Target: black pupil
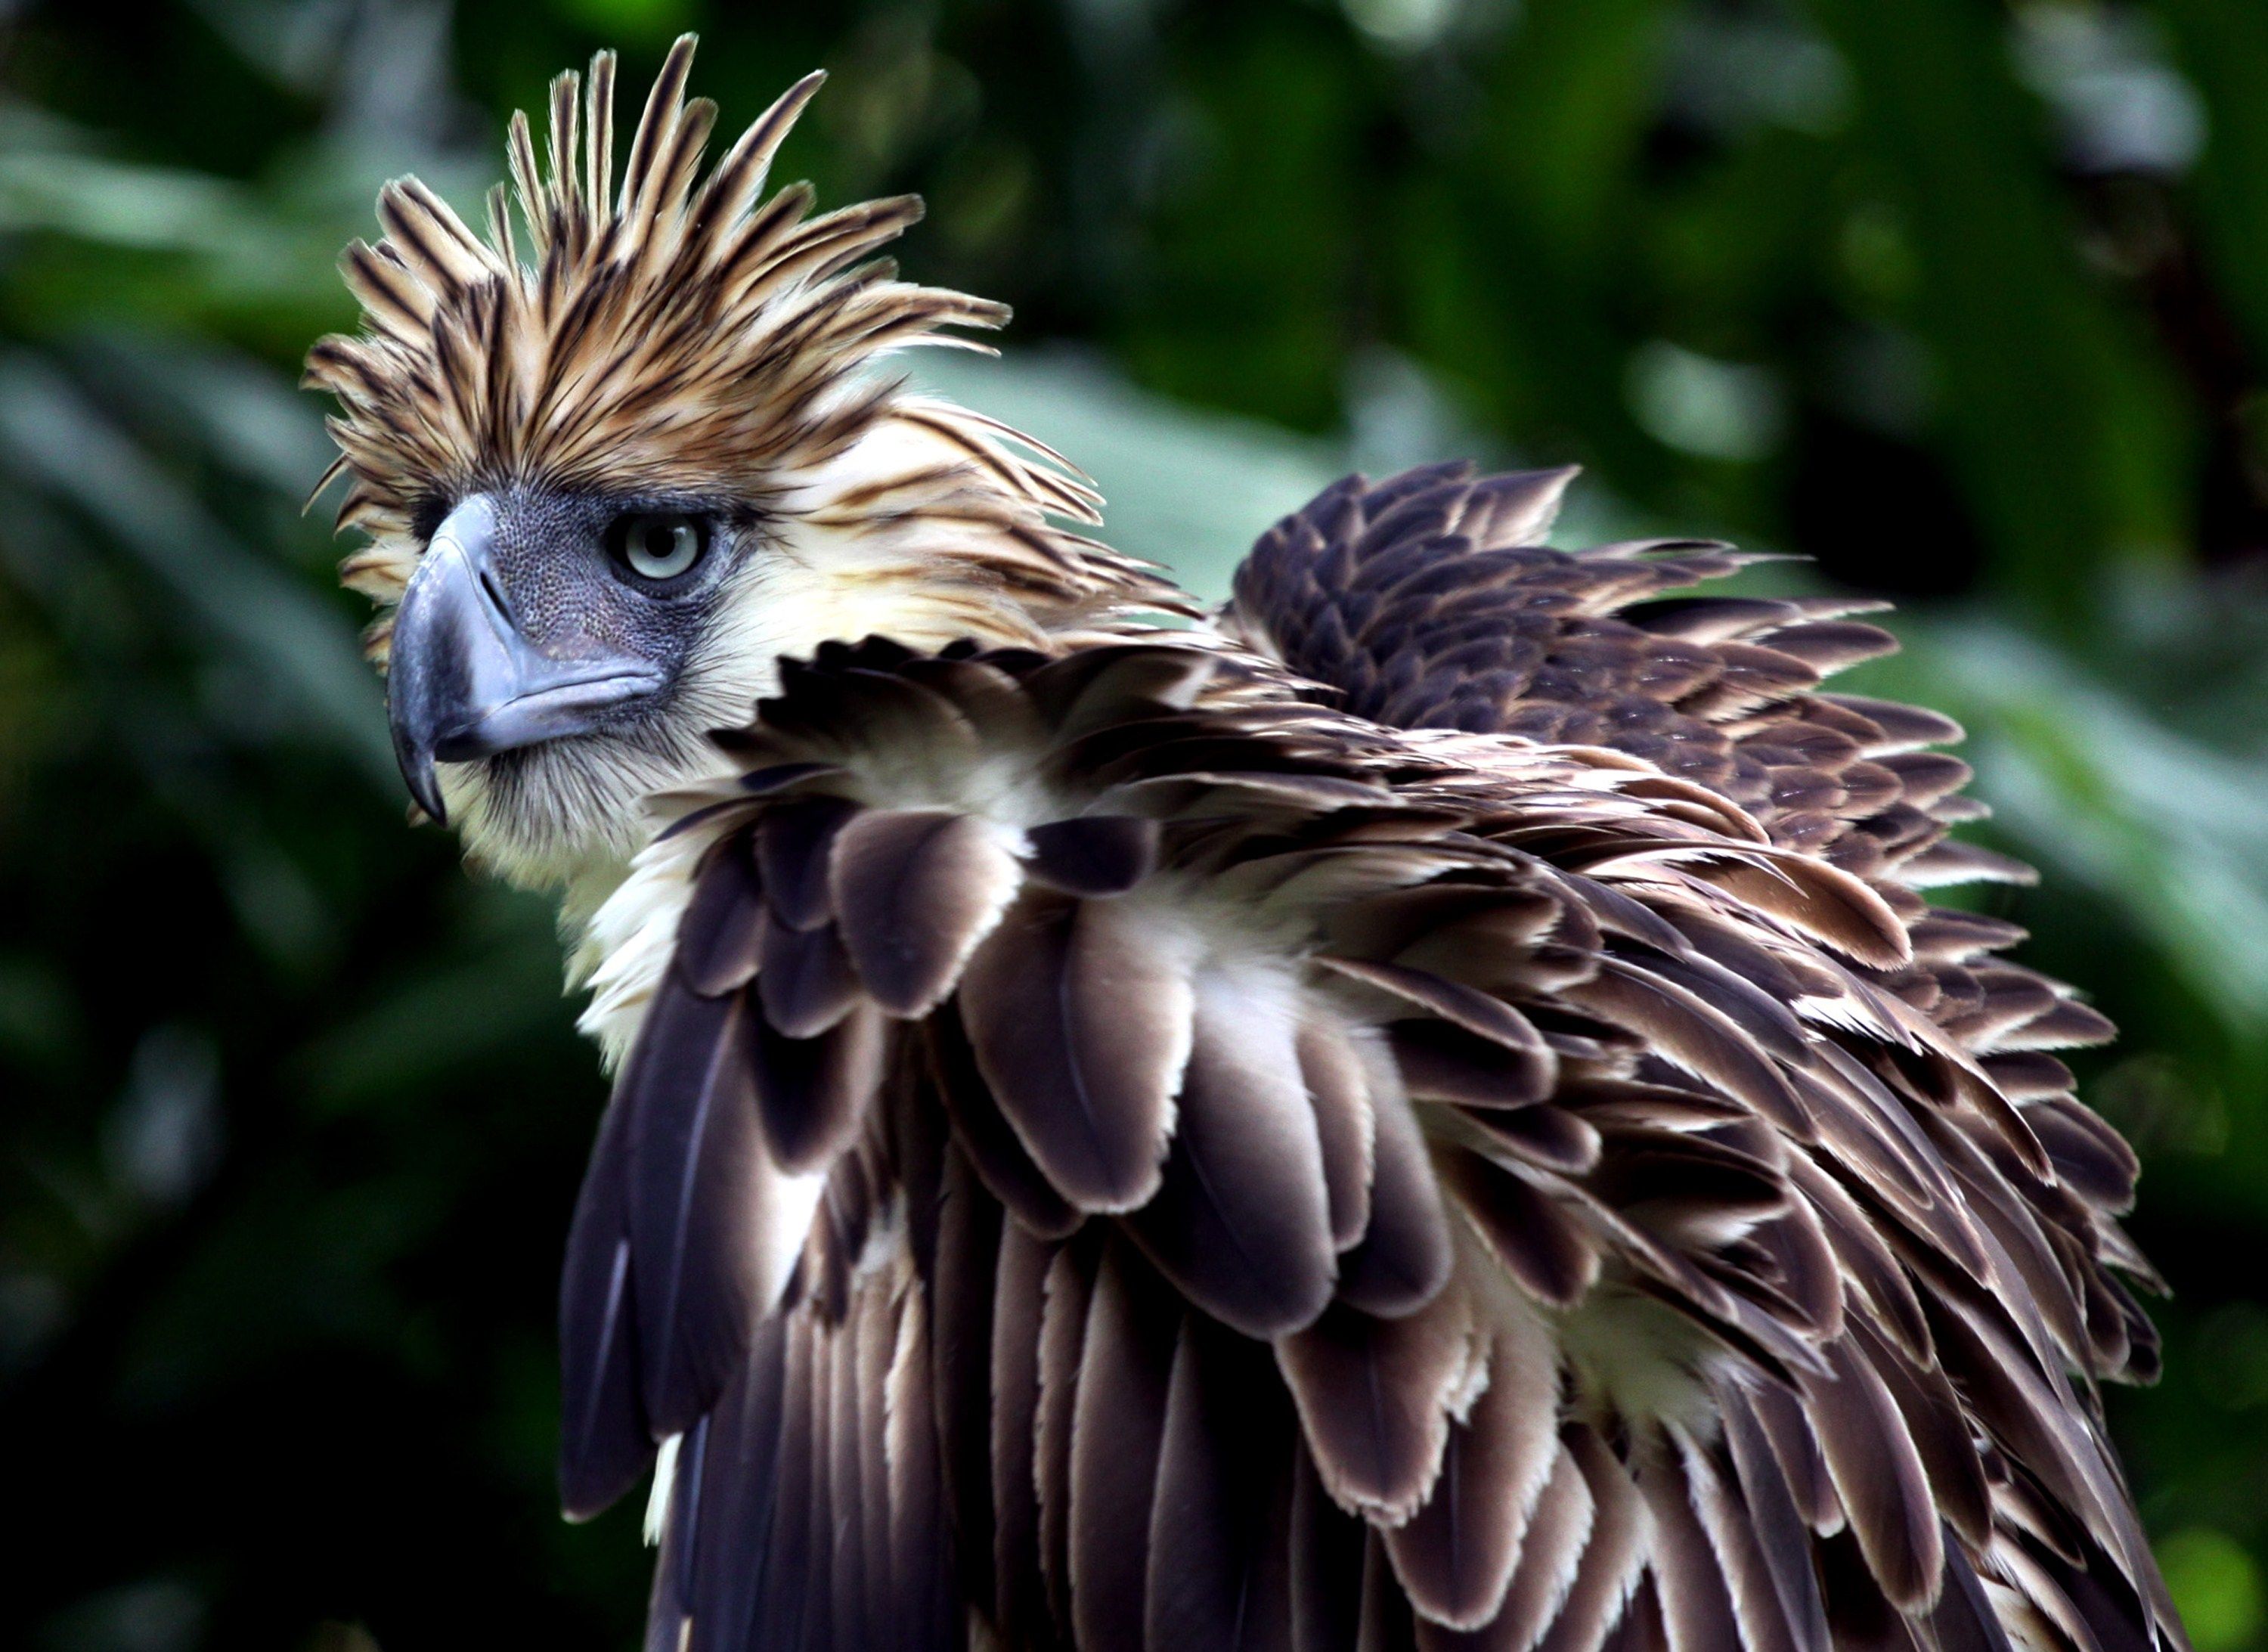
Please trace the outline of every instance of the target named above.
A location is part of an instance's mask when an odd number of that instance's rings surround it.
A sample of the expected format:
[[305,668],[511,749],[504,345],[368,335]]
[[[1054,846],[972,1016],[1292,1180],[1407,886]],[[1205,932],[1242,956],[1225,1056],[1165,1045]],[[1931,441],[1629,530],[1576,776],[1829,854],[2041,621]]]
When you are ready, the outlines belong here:
[[674,525],[658,522],[649,526],[646,534],[646,548],[649,557],[657,562],[666,562],[674,553],[679,529]]

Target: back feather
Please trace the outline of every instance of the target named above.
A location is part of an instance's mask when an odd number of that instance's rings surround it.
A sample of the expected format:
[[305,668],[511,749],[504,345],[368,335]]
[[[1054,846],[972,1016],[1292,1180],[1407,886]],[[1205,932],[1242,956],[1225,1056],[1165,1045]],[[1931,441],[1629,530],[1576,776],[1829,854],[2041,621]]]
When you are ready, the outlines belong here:
[[[1887,605],[1848,597],[1778,599],[1683,594],[1759,559],[1718,543],[1677,540],[1622,542],[1565,552],[1543,544],[1574,471],[1565,468],[1476,477],[1468,464],[1417,468],[1377,483],[1349,476],[1264,534],[1238,572],[1225,626],[1311,683],[1322,702],[1395,727],[1452,729],[1623,750],[1732,800],[1779,845],[1862,877],[1903,921],[1911,959],[1881,974],[1877,985],[1948,1033],[2024,1112],[2025,1134],[2103,1209],[2123,1210],[2132,1195],[2132,1154],[2073,1098],[2070,1071],[2047,1051],[2108,1041],[2114,1029],[2063,984],[1994,955],[2023,938],[2016,926],[1975,912],[1930,906],[1920,891],[1970,881],[2030,881],[2031,868],[1948,835],[1987,810],[1965,793],[1969,765],[1933,748],[1961,739],[1957,724],[1921,708],[1822,690],[1823,678],[1896,649],[1890,633],[1856,616]],[[2158,1342],[2145,1321],[2099,1312],[2087,1362],[2098,1375],[2152,1377]],[[1807,990],[1798,976],[1719,940],[1711,961],[1786,1003]]]
[[[825,648],[726,742],[746,772],[669,801],[680,816],[616,898],[624,914],[685,926],[666,974],[627,961],[600,979],[601,1018],[650,1007],[579,1216],[565,1315],[578,1417],[562,1465],[571,1495],[623,1473],[625,1438],[683,1428],[655,1603],[656,1644],[705,1647],[1328,1648],[1813,1652],[1854,1644],[2093,1652],[2182,1643],[2103,1432],[2094,1383],[2128,1371],[2140,1315],[2115,1276],[2136,1261],[2112,1220],[2128,1184],[2091,1113],[2001,1090],[1962,1034],[1904,1001],[1905,926],[1875,884],[1787,848],[1723,794],[1614,750],[1386,727],[1266,690],[1219,655],[1175,644],[925,655],[873,640]],[[739,1024],[766,1176],[698,1119]],[[630,1338],[593,1340],[621,1273],[636,1300]],[[649,1288],[674,1293],[682,1330],[648,1322]],[[665,1191],[681,1219],[656,1228],[637,1213]],[[681,1266],[688,1235],[738,1235]],[[624,1165],[619,1141],[675,1145]]]

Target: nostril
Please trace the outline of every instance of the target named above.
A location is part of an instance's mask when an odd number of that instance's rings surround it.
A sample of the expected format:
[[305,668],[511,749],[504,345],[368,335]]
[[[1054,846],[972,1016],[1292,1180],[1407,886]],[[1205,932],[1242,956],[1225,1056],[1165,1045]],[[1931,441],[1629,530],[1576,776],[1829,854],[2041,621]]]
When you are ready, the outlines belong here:
[[511,609],[491,569],[482,567],[477,571],[477,579],[481,589],[497,615],[509,622],[511,616]]

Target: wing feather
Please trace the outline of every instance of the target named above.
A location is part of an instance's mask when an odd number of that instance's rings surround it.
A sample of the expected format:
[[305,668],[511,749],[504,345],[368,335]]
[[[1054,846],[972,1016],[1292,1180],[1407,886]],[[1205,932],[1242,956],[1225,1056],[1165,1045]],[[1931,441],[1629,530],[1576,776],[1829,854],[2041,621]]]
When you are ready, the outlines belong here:
[[1502,1611],[1535,1504],[1556,1464],[1561,1390],[1557,1348],[1540,1320],[1510,1316],[1497,1326],[1489,1352],[1485,1388],[1448,1432],[1440,1470],[1425,1501],[1407,1522],[1386,1533],[1387,1547],[1399,1578],[1425,1619],[1454,1628],[1477,1628],[1493,1620]]
[[1074,1415],[1093,1287],[1094,1257],[1089,1245],[1057,1247],[1045,1280],[1038,1369],[1040,1401],[1035,1432],[1035,1472],[1040,1514],[1038,1552],[1051,1619],[1060,1631],[1071,1624],[1070,1546],[1073,1503],[1072,1472]]
[[1336,1505],[1317,1472],[1313,1454],[1296,1449],[1288,1538],[1292,1646],[1295,1652],[1353,1652],[1362,1632],[1367,1526]]
[[1009,1645],[1045,1644],[1049,1611],[1038,1565],[1039,1523],[1038,1443],[1040,1335],[1045,1302],[1044,1287],[1054,1249],[1011,1225],[1003,1231],[995,1286],[990,1377],[991,1499],[995,1589],[993,1619]]
[[1089,1652],[1140,1652],[1151,1549],[1151,1531],[1178,1320],[1169,1294],[1160,1291],[1138,1260],[1112,1248],[1105,1251],[1089,1302],[1084,1354],[1078,1368],[1071,1427],[1069,1528],[1071,1619],[1076,1643]]
[[1027,1150],[1066,1201],[1086,1209],[1123,1210],[1144,1204],[1157,1191],[1167,1149],[1172,1104],[1188,1054],[1193,994],[1185,970],[1113,903],[1028,897],[1013,908],[971,959],[960,987],[960,1007],[982,1073]]
[[1230,984],[1211,977],[1199,985],[1191,1052],[1182,1078],[1172,1145],[1156,1194],[1129,1221],[1129,1230],[1165,1275],[1208,1313],[1253,1337],[1267,1338],[1298,1330],[1320,1314],[1332,1295],[1335,1256],[1316,1117],[1305,1091],[1290,1027],[1255,1025]]
[[570,1519],[589,1518],[616,1500],[644,1473],[654,1457],[655,1441],[644,1405],[629,1228],[627,1140],[630,1107],[618,1096],[608,1109],[577,1205],[562,1280],[560,1313],[563,1421],[558,1476],[563,1503]]
[[1154,1652],[1202,1647],[1228,1652],[1290,1652],[1292,1626],[1290,1556],[1282,1537],[1289,1517],[1294,1435],[1288,1407],[1262,1349],[1193,1313],[1184,1316],[1171,1364],[1148,1548],[1150,1559],[1144,1617],[1146,1645]]
[[[1679,1456],[1665,1450],[1641,1457],[1636,1476],[1640,1496],[1651,1518],[1653,1549],[1650,1577],[1670,1652],[1742,1652],[1744,1641],[1731,1589],[1739,1582],[1711,1545],[1694,1506],[1694,1492]],[[1750,1648],[1749,1652],[1778,1652],[1778,1642],[1765,1638]]]
[[[633,880],[674,881],[683,924],[593,1151],[562,1294],[569,1424],[562,1485],[578,1514],[606,1501],[680,1430],[653,1601],[654,1644],[1324,1652],[1812,1652],[1857,1641],[1917,1652],[2146,1652],[2180,1642],[2095,1406],[2092,1384],[2148,1357],[2145,1324],[2113,1275],[2139,1263],[2113,1221],[2132,1194],[2132,1155],[2067,1094],[2060,1065],[2011,1049],[2068,999],[1986,959],[2005,927],[1937,916],[1754,836],[1741,807],[1631,757],[1594,749],[1428,742],[1303,704],[1183,644],[1040,655],[838,648],[795,670],[732,747],[758,766],[688,808]],[[1923,818],[1964,776],[1896,744],[1933,727],[1822,700],[1774,724],[1766,709],[1870,638],[1824,609],[1742,601],[1654,613],[1660,667],[1771,734],[1742,749],[1828,811],[1832,788]],[[1378,542],[1535,520],[1559,483],[1528,481],[1484,506],[1446,471],[1397,492]],[[1561,590],[1658,591],[1650,556],[1713,567],[1730,553],[1693,547],[1586,558]],[[1061,819],[992,818],[1012,750]],[[1472,592],[1498,577],[1482,563],[1409,576],[1402,597]],[[911,800],[880,754],[918,738],[943,776]],[[1531,675],[1616,669],[1616,645],[1597,639],[1531,660]]]
[[1315,1324],[1278,1344],[1278,1358],[1300,1412],[1324,1484],[1337,1501],[1389,1527],[1407,1520],[1420,1507],[1439,1474],[1454,1408],[1471,1380],[1480,1354],[1470,1300],[1453,1284],[1418,1310],[1391,1320],[1336,1305]]

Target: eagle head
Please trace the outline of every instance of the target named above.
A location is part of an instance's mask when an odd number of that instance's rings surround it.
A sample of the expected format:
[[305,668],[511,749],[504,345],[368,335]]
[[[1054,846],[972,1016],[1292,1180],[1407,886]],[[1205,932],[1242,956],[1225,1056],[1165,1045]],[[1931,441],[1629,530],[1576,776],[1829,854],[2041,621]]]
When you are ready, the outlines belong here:
[[383,239],[348,247],[341,268],[363,311],[360,332],[323,338],[310,353],[306,382],[335,396],[337,460],[323,481],[347,480],[338,523],[368,535],[342,576],[382,605],[368,645],[388,675],[389,722],[404,781],[426,815],[460,824],[473,854],[522,882],[559,882],[627,857],[645,835],[642,800],[716,770],[711,729],[743,723],[777,682],[777,660],[876,632],[928,647],[961,638],[1053,649],[1137,610],[1188,610],[1152,572],[1062,525],[1094,523],[1098,498],[1050,452],[990,419],[910,392],[885,360],[909,345],[969,343],[941,328],[998,327],[1003,306],[902,281],[876,252],[920,216],[917,198],[875,200],[814,218],[808,185],[764,192],[771,159],[822,76],[790,89],[703,173],[716,106],[683,96],[695,41],[687,35],[667,57],[615,181],[612,55],[552,83],[547,153],[540,159],[525,114],[510,124],[512,192],[490,190],[484,237],[414,177],[387,184],[377,200]]

